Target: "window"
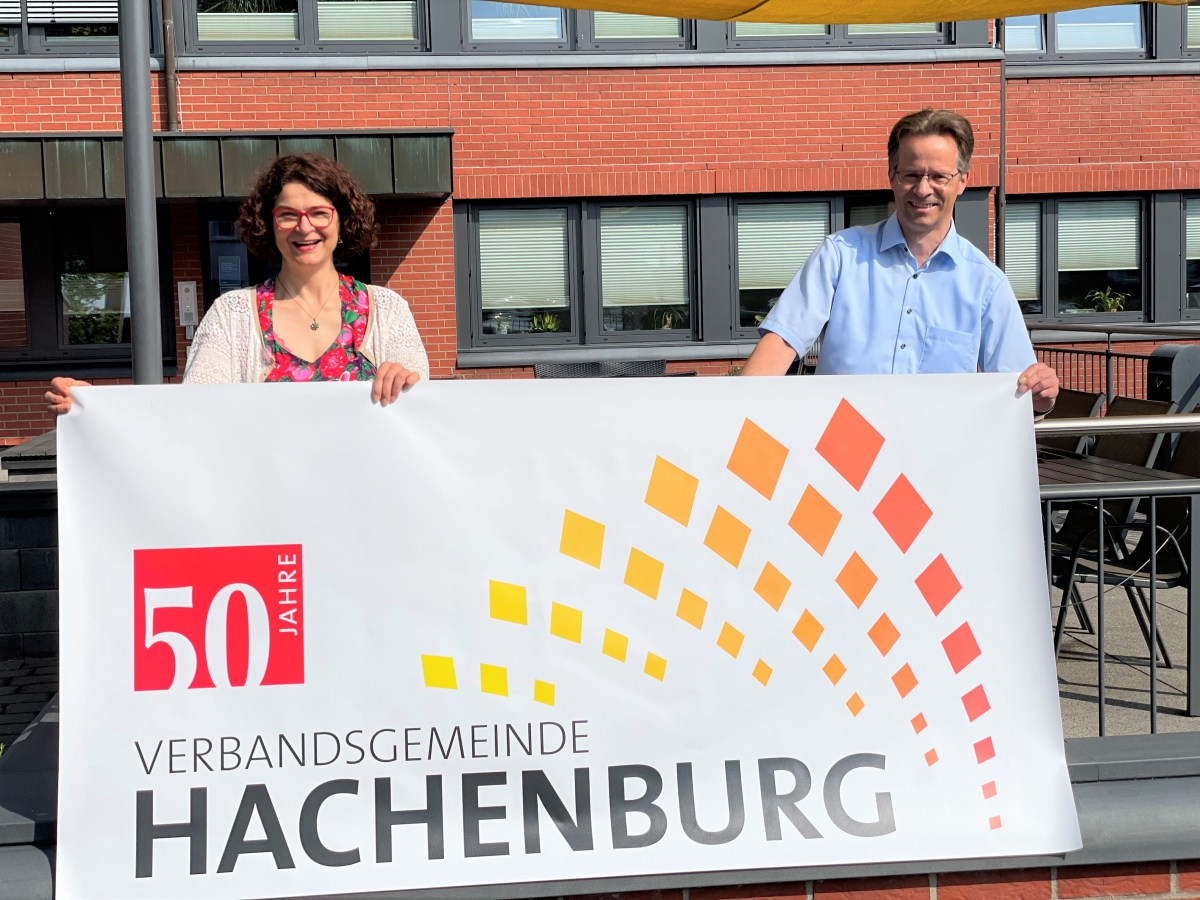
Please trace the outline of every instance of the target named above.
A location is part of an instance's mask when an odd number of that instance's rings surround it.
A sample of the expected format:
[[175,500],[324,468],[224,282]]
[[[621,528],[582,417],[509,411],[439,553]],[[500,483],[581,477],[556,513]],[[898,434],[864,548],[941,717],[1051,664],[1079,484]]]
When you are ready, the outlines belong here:
[[1200,4],[1193,3],[1186,8],[1186,21],[1185,48],[1189,50],[1200,50]]
[[1140,311],[1142,307],[1142,272],[1141,203],[1136,200],[1091,200],[1087,201],[1059,201],[1058,207],[1058,306],[1060,314]]
[[566,39],[566,26],[564,9],[520,3],[502,2],[495,0],[470,0],[470,26],[469,37],[471,41],[544,42],[560,42]]
[[389,52],[424,49],[423,3],[413,0],[192,0],[195,4],[194,31],[188,32],[187,45],[192,50],[242,53],[255,44],[266,52],[290,50],[338,51],[350,43],[375,45]]
[[1005,248],[1004,253],[1005,271],[1024,315],[1042,314],[1043,309],[1041,287],[1041,204],[1010,204],[1005,206]]
[[895,203],[893,198],[882,199],[882,197],[877,200],[869,198],[848,199],[846,203],[846,227],[853,227],[869,225],[886,220],[895,210]]
[[464,36],[468,49],[484,51],[531,52],[565,50],[684,49],[692,47],[692,23],[688,20],[657,16],[569,10],[556,7],[488,0],[465,0]]
[[1200,310],[1200,198],[1191,198],[1186,201],[1185,210],[1185,278],[1186,308],[1190,310]]
[[838,25],[748,22],[732,22],[729,29],[729,43],[731,47],[748,49],[777,46],[903,46],[946,42],[950,27],[945,23],[910,23]]
[[694,340],[697,314],[694,250],[694,204],[690,201],[658,202],[573,202],[544,206],[459,206],[466,217],[471,256],[469,286],[473,343],[484,346],[562,344]]
[[[0,0],[0,53],[37,53],[88,54],[93,53],[116,54],[118,49],[117,0],[88,0],[84,2],[56,0]],[[161,42],[152,36],[152,48],[157,50]],[[26,10],[22,20],[22,5]]]
[[825,202],[789,203],[766,203],[744,202],[736,206],[736,247],[738,326],[743,329],[757,328],[777,301],[783,290],[830,231],[830,204]]
[[1005,50],[1019,61],[1022,55],[1067,59],[1124,56],[1131,58],[1145,58],[1149,47],[1144,6],[1135,3],[1073,10],[1042,16],[1033,15],[1010,18],[1004,21],[1004,36]]
[[[124,208],[117,205],[61,205],[52,208],[36,207],[12,210],[0,218],[0,378],[42,377],[55,374],[98,375],[127,373],[130,360],[130,308]],[[174,373],[174,337],[169,230],[165,208],[159,217],[160,251],[159,267],[162,278],[164,364]]]

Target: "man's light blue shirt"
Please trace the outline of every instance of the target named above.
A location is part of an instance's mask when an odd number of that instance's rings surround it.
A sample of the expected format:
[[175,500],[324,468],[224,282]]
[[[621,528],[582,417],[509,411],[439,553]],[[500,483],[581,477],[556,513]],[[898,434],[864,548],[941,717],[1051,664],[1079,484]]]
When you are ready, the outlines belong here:
[[883,223],[840,231],[826,238],[798,272],[761,325],[760,336],[772,331],[802,355],[824,331],[817,374],[935,373],[966,372],[1022,372],[1036,360],[1019,307],[1007,278],[981,251],[951,228],[939,248],[919,267],[909,250],[895,213]]

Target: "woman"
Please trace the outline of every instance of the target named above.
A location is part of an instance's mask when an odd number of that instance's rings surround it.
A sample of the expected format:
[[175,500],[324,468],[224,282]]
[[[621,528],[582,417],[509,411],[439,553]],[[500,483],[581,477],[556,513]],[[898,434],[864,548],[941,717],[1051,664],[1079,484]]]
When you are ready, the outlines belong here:
[[[389,289],[365,285],[335,271],[335,252],[360,253],[374,245],[377,231],[373,204],[338,163],[312,153],[280,157],[264,170],[240,211],[241,236],[251,253],[280,261],[279,276],[254,287],[222,294],[207,311],[190,348],[183,383],[240,383],[298,381],[373,381],[372,400],[386,406],[422,378],[428,378],[428,359],[406,300]],[[68,378],[55,378],[45,396],[50,411],[61,414],[71,409],[71,386],[87,383]]]

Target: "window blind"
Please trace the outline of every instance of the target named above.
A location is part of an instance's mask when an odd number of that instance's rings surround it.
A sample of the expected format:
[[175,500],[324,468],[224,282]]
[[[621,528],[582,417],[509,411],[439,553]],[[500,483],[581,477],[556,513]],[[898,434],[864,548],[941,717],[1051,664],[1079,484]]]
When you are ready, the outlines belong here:
[[679,39],[683,33],[683,23],[681,19],[654,16],[625,14],[597,11],[594,15],[594,36],[596,40],[649,39]]
[[480,283],[483,309],[534,308],[560,308],[568,306],[567,235],[567,213],[565,209],[533,209],[529,210],[480,210],[479,218]]
[[1186,260],[1200,259],[1200,199],[1189,199],[1186,205]]
[[737,257],[739,290],[783,289],[829,233],[829,206],[825,203],[782,203],[778,204],[739,204],[737,211]]
[[1187,10],[1187,31],[1186,46],[1189,48],[1200,48],[1200,6],[1192,5]]
[[89,23],[117,23],[117,0],[28,0],[27,11],[30,24]]
[[852,24],[848,26],[847,31],[848,35],[904,34],[935,34],[939,32],[939,24],[934,22],[922,22],[917,23],[865,24]]
[[1105,201],[1060,201],[1058,208],[1058,271],[1076,271],[1140,269],[1140,203],[1135,200],[1109,200]]
[[802,36],[822,36],[828,33],[827,26],[820,24],[778,23],[749,22],[739,21],[734,23],[734,37],[779,37]]
[[1006,52],[1037,52],[1043,50],[1042,16],[1038,15],[1032,15],[1004,19],[1004,44]]
[[1128,50],[1140,50],[1143,46],[1141,11],[1137,4],[1120,5],[1069,11],[1058,13],[1055,18],[1056,26],[1057,50],[1066,52]]
[[322,40],[414,40],[416,36],[415,5],[412,0],[317,0],[318,32]]
[[494,0],[471,0],[471,38],[477,40],[506,40],[510,41],[533,40],[561,40],[563,36],[562,11],[556,8],[520,3],[498,2]]
[[604,306],[679,305],[689,302],[689,268],[687,208],[679,206],[650,206],[646,207],[605,207],[601,209],[600,231],[601,255],[601,289]]
[[200,41],[227,41],[272,40],[295,41],[298,37],[297,25],[298,17],[294,12],[278,13],[197,13],[198,37]]
[[0,0],[0,24],[19,24],[21,20],[20,13],[20,4],[19,0]]
[[1005,239],[1005,271],[1018,301],[1035,301],[1040,299],[1041,249],[1041,204],[1014,204],[1006,206],[1004,235]]
[[886,220],[891,214],[895,203],[879,203],[877,204],[861,204],[848,207],[847,222],[848,227],[865,226]]

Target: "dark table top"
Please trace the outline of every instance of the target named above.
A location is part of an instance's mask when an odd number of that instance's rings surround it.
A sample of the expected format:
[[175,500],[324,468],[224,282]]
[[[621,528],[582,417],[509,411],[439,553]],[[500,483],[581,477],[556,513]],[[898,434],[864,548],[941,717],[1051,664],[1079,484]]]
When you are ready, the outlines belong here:
[[1083,457],[1039,448],[1038,468],[1041,499],[1082,499],[1092,497],[1144,496],[1149,493],[1162,494],[1200,494],[1200,479],[1190,477],[1163,470],[1147,468],[1097,457]]

